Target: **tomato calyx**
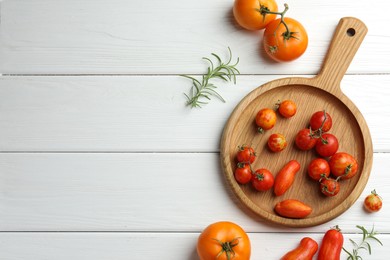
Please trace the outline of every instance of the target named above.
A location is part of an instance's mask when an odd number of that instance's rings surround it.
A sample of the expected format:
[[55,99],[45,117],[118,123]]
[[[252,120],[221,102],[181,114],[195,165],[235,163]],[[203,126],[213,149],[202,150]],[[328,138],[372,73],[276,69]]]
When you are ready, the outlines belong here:
[[221,248],[221,250],[216,257],[217,260],[221,255],[225,253],[228,260],[235,256],[235,252],[233,248],[239,244],[239,239],[242,237],[237,237],[230,241],[224,242],[223,242],[217,239],[213,239],[216,241],[220,244]]

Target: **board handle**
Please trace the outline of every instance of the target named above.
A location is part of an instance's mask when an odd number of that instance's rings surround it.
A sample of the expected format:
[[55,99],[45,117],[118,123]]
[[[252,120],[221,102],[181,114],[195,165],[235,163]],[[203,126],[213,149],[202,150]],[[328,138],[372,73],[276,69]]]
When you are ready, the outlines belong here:
[[340,19],[339,23],[334,34],[321,69],[316,79],[320,81],[320,85],[331,92],[340,89],[340,83],[350,64],[361,44],[368,30],[365,24],[357,18],[351,17],[345,17]]

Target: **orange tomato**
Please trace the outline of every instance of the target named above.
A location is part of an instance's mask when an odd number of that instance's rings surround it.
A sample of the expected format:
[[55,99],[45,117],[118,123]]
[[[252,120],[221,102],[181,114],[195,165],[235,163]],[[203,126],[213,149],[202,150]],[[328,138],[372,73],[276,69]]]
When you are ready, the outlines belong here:
[[245,231],[241,227],[234,223],[230,222],[217,222],[208,226],[200,235],[198,239],[197,250],[200,260],[214,260],[212,259],[225,260],[231,259],[240,260],[249,260],[251,253],[251,247],[249,238]]
[[317,251],[318,249],[318,243],[314,240],[308,237],[304,237],[300,242],[299,246],[293,250],[290,251],[284,255],[281,259],[282,260],[311,260]]
[[258,112],[255,119],[256,124],[258,127],[258,132],[263,134],[264,130],[268,130],[272,129],[275,125],[277,120],[277,116],[274,110],[268,108],[264,108],[259,111]]
[[235,18],[239,25],[248,30],[259,30],[263,29],[272,21],[276,19],[276,14],[268,14],[262,13],[262,10],[267,10],[273,12],[277,12],[278,8],[276,2],[273,0],[235,0],[233,8],[233,13]]
[[263,40],[263,44],[266,52],[270,57],[276,61],[282,62],[295,60],[299,57],[306,51],[308,44],[308,36],[306,31],[302,24],[294,19],[290,18],[284,18],[284,21],[287,26],[289,30],[288,32],[286,28],[281,22],[281,18],[275,20],[268,24],[264,32]]

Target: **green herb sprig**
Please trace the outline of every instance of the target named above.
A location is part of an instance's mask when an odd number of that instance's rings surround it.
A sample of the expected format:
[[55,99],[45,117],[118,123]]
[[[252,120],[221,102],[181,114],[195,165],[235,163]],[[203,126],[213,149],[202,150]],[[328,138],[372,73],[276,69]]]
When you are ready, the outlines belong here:
[[204,60],[208,61],[210,65],[207,70],[207,73],[202,76],[202,80],[200,81],[195,78],[191,76],[185,75],[180,75],[192,80],[192,86],[189,94],[188,95],[184,93],[187,99],[186,105],[191,106],[191,108],[198,107],[199,108],[208,103],[207,100],[211,100],[210,96],[214,96],[218,98],[223,102],[226,102],[221,95],[215,90],[217,86],[210,82],[211,79],[218,78],[222,79],[224,81],[233,81],[236,85],[236,75],[241,73],[236,67],[239,62],[239,57],[235,64],[230,64],[232,60],[232,53],[230,48],[228,46],[229,54],[229,58],[227,62],[223,63],[220,57],[214,53],[210,54],[215,57],[218,63],[216,66],[210,58],[203,57]]
[[362,226],[357,225],[356,227],[360,229],[362,231],[363,235],[362,241],[358,244],[354,241],[351,238],[350,240],[354,247],[352,251],[352,253],[348,251],[343,247],[343,249],[348,255],[348,256],[347,260],[360,260],[364,259],[359,255],[359,250],[363,249],[368,251],[371,256],[371,246],[368,240],[374,240],[378,242],[379,244],[383,246],[382,242],[377,238],[375,237],[378,233],[374,230],[374,226],[370,232],[369,232]]

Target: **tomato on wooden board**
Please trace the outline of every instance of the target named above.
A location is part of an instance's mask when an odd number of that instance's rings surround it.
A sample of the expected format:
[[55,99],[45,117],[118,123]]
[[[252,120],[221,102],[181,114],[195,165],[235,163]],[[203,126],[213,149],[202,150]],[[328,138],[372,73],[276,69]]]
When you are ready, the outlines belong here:
[[253,148],[248,146],[242,145],[243,146],[239,146],[239,149],[236,156],[238,162],[249,164],[251,164],[255,161],[256,157],[256,154]]
[[252,176],[252,184],[255,189],[259,191],[266,191],[273,187],[274,181],[274,177],[270,171],[266,169],[262,168],[257,170],[256,170]]
[[296,114],[297,110],[297,107],[295,103],[291,100],[285,100],[277,104],[278,110],[281,115],[286,118],[288,118],[292,117]]
[[280,202],[276,204],[274,208],[275,212],[279,214],[280,216],[284,217],[297,219],[304,218],[311,214],[312,210],[312,208],[308,205],[298,200],[292,199],[288,199]]
[[290,188],[293,183],[295,176],[295,174],[299,171],[300,167],[300,166],[299,162],[295,160],[291,160],[278,172],[275,178],[274,187],[274,193],[277,197],[283,194]]
[[332,119],[330,115],[325,111],[317,111],[311,116],[310,123],[310,128],[314,131],[321,129],[321,132],[327,132],[331,129],[332,125]]
[[209,260],[213,259],[226,260],[230,259],[243,260],[249,260],[251,253],[251,246],[249,238],[245,231],[238,225],[234,223],[230,222],[226,222],[217,222],[209,225],[200,235],[198,239],[197,248],[197,252],[200,260]]
[[307,129],[301,129],[296,136],[295,141],[296,146],[301,150],[307,151],[315,147],[317,140],[310,129],[306,128]]
[[250,182],[252,178],[252,172],[251,168],[249,164],[239,163],[238,164],[234,174],[236,181],[241,184],[245,184]]
[[281,259],[282,260],[311,260],[317,251],[318,249],[318,244],[316,241],[309,237],[305,237],[301,239],[299,246],[285,254]]
[[340,255],[343,245],[344,239],[343,235],[338,227],[336,226],[336,227],[331,229],[326,232],[322,240],[318,255],[318,260],[338,260],[340,259]]
[[338,194],[340,190],[340,185],[338,181],[338,179],[329,178],[324,175],[323,178],[320,179],[320,191],[326,196],[330,197],[334,196]]
[[326,177],[328,177],[330,174],[330,167],[328,161],[322,158],[315,158],[309,163],[308,170],[308,174],[310,178],[316,181],[318,181],[325,176]]
[[382,198],[377,194],[375,190],[373,190],[370,195],[367,196],[364,201],[364,208],[369,212],[375,212],[379,211],[382,207]]
[[265,109],[262,109],[257,113],[255,121],[257,126],[258,126],[258,132],[262,133],[266,130],[268,130],[272,129],[275,125],[277,120],[277,116],[274,110],[267,108],[263,108]]
[[267,14],[263,11],[266,10],[273,12],[277,12],[278,8],[277,4],[275,0],[235,0],[233,7],[233,14],[238,24],[244,28],[248,30],[259,30],[263,29],[272,21],[276,19],[276,14]]
[[355,176],[358,170],[358,164],[355,158],[351,155],[347,153],[343,152],[338,152],[331,157],[329,161],[330,169],[332,174],[336,177],[340,177],[340,179],[349,179]]
[[270,135],[270,136],[267,143],[270,150],[274,152],[279,152],[283,150],[287,147],[287,142],[285,136],[279,133],[277,133]]
[[273,60],[281,62],[291,61],[298,58],[305,52],[308,45],[308,36],[306,31],[302,24],[296,20],[291,18],[284,18],[284,21],[288,28],[288,30],[281,22],[281,18],[275,20],[268,24],[264,32],[263,41],[264,48],[266,52]]
[[339,143],[337,137],[332,134],[328,133],[324,134],[321,137],[317,139],[315,148],[318,154],[323,157],[328,157],[332,156],[337,152],[339,145]]

